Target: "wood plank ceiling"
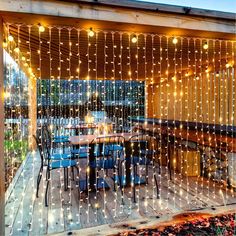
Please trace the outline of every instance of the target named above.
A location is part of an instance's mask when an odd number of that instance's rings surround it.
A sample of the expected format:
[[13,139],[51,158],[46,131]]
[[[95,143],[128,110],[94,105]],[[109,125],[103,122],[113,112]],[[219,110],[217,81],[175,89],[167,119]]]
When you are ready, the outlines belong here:
[[[211,72],[216,72],[222,70],[227,66],[232,66],[235,59],[235,51],[236,43],[232,41],[214,39],[177,37],[178,42],[174,44],[172,35],[147,34],[117,31],[99,31],[92,37],[88,36],[88,29],[81,30],[69,27],[45,27],[45,31],[40,33],[38,24],[31,26],[12,24],[6,24],[6,28],[5,39],[7,43],[6,50],[10,52],[14,59],[26,70],[31,70],[37,78],[47,79],[51,78],[60,79],[88,79],[149,80],[153,78],[155,82],[159,82],[161,78],[170,78],[174,76],[178,78],[184,77],[187,73],[191,75],[199,76],[207,70]],[[134,35],[138,38],[137,44],[131,41]],[[8,38],[9,34],[13,36],[14,42],[9,42]],[[204,43],[208,43],[208,49],[203,49]],[[19,47],[20,53],[16,53],[15,47]]]

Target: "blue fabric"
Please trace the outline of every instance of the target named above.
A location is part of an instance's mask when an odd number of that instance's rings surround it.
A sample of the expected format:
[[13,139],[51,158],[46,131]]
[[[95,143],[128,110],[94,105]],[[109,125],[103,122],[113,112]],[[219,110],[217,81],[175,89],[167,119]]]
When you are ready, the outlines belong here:
[[111,151],[122,151],[123,149],[124,148],[120,145],[116,144],[112,144],[110,145],[106,145],[105,148],[106,150]]
[[61,139],[57,138],[59,139],[55,139],[54,138],[53,143],[64,143],[69,142],[69,139]]
[[79,159],[83,159],[88,157],[89,155],[89,150],[90,149],[86,148],[82,147],[84,148],[75,149],[71,150],[71,154],[79,158]]
[[68,160],[54,161],[50,163],[49,162],[49,166],[51,169],[64,168],[69,167],[76,166],[76,161],[67,159]]
[[138,165],[136,164],[142,165],[151,164],[151,160],[150,159],[145,157],[133,156],[134,157],[126,158],[126,161],[128,161],[133,165]]
[[55,153],[57,154],[52,154],[50,157],[51,160],[57,160],[70,159],[71,158],[71,154],[69,153],[65,154],[61,153],[63,154],[59,153]]
[[65,136],[61,135],[63,136],[54,136],[53,138],[54,140],[59,139],[67,139],[68,141],[69,137],[70,136]]
[[82,148],[76,149],[71,150],[71,153],[74,154],[88,153],[89,153],[89,149],[85,147],[80,147]]
[[116,163],[114,159],[110,158],[108,159],[97,160],[90,162],[90,167],[93,168],[101,168],[108,169],[112,169],[114,168]]

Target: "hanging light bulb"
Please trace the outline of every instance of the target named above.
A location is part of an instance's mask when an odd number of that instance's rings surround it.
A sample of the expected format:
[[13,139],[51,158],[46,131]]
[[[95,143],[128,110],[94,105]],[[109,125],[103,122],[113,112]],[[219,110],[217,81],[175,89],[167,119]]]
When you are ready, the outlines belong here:
[[206,41],[203,46],[203,47],[206,51],[208,48],[208,43]]
[[19,53],[20,51],[20,50],[17,46],[14,50],[15,53]]
[[133,42],[131,43],[136,43],[137,42],[137,38],[136,35],[134,35],[131,40]]
[[23,61],[25,61],[26,59],[23,55],[21,59]]
[[39,25],[39,32],[44,32],[45,31],[45,27],[41,25]]
[[178,40],[175,36],[172,41],[173,44],[177,44],[178,42]]
[[9,35],[8,38],[8,39],[11,43],[14,39],[12,35]]
[[94,32],[92,28],[92,26],[89,31],[89,37],[93,37],[94,36]]

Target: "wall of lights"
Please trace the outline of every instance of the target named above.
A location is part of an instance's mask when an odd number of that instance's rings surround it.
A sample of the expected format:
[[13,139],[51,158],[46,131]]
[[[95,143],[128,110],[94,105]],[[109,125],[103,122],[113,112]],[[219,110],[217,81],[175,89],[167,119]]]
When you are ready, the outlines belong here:
[[[158,175],[158,184],[160,188],[160,199],[157,199],[153,165],[149,183],[145,185],[143,189],[137,187],[137,203],[133,203],[131,190],[127,191],[125,199],[126,207],[118,204],[120,198],[119,185],[112,202],[105,191],[93,195],[89,192],[86,197],[79,200],[79,211],[75,212],[73,208],[76,203],[72,187],[65,195],[64,190],[63,173],[59,170],[52,173],[49,204],[53,207],[59,202],[60,207],[55,211],[50,209],[48,213],[49,224],[57,219],[59,227],[63,228],[64,217],[71,222],[71,228],[77,228],[81,223],[81,213],[86,222],[94,223],[90,216],[99,212],[93,208],[101,209],[105,220],[109,217],[109,209],[113,208],[114,216],[118,217],[125,213],[132,214],[135,205],[137,212],[144,208],[146,213],[150,211],[150,204],[155,212],[159,209],[168,211],[173,205],[187,209],[207,207],[199,204],[206,201],[208,206],[213,206],[215,199],[222,200],[222,204],[226,204],[228,198],[234,196],[234,191],[226,186],[229,179],[235,186],[235,155],[230,146],[234,137],[233,131],[236,120],[235,115],[235,42],[226,40],[182,37],[152,34],[95,30],[91,28],[87,29],[79,29],[71,27],[62,27],[35,25],[25,25],[5,24],[5,35],[4,48],[20,66],[29,79],[37,79],[37,112],[37,126],[39,130],[45,122],[50,124],[52,133],[60,135],[68,134],[63,126],[70,124],[75,124],[83,119],[83,115],[92,110],[98,110],[98,102],[93,103],[90,99],[92,95],[99,98],[103,104],[101,110],[107,112],[109,118],[115,122],[113,129],[120,133],[130,131],[133,125],[131,117],[141,117],[152,118],[149,126],[154,137],[159,137],[157,149],[161,154],[156,158],[161,160],[163,164]],[[202,145],[195,145],[194,150],[199,154],[203,170],[192,182],[188,176],[184,176],[182,163],[179,172],[174,167],[172,181],[168,175],[168,153],[171,137],[167,136],[167,143],[162,132],[162,127],[158,126],[155,119],[182,121],[186,122],[186,127],[172,125],[167,122],[166,129],[175,131],[178,127],[181,141],[187,136],[186,140],[180,144],[174,141],[171,146],[171,155],[176,156],[178,152],[183,153],[188,151],[189,145],[194,145],[188,139],[190,133],[190,123],[196,123],[196,128],[193,132],[199,141],[206,134],[216,135],[214,129],[210,129],[210,125],[219,125],[222,129],[218,135],[223,139],[226,132],[230,145],[216,150],[212,145],[209,149]],[[44,227],[44,215],[43,190],[39,199],[32,198],[31,206],[33,211],[33,205],[36,200],[40,202],[38,219],[31,219],[34,224]],[[37,153],[33,152],[33,159],[32,164],[33,176],[37,173],[38,159]],[[9,89],[10,84],[6,82],[7,100],[11,99],[14,92]],[[145,178],[145,167],[139,166],[139,175]],[[193,165],[198,165],[198,155],[194,155]],[[82,172],[86,163],[80,163],[79,167]],[[202,124],[206,125],[206,129],[198,129]],[[74,185],[71,178],[68,186]],[[102,176],[108,175],[104,170]],[[19,221],[19,229],[23,222]],[[13,70],[9,67],[8,74]],[[171,164],[176,163],[176,157]],[[26,91],[28,85],[24,83]]]

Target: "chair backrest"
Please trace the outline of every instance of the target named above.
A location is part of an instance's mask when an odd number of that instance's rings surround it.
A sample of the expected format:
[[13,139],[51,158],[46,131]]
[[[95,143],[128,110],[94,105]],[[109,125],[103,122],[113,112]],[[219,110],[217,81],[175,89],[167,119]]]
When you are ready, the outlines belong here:
[[44,159],[44,152],[42,147],[42,143],[38,140],[40,139],[34,135],[33,134],[33,138],[34,138],[39,152],[41,160],[41,165],[43,165]]
[[125,139],[124,137],[120,135],[115,135],[117,136],[111,136],[110,135],[109,140],[107,144],[109,146],[109,150],[112,151],[116,151],[116,148],[117,146],[124,147]]
[[41,133],[40,138],[42,151],[44,154],[44,158],[46,159],[50,159],[50,155],[51,143],[51,137],[50,133],[46,124],[45,124],[41,127],[40,131],[40,135]]
[[154,148],[153,145],[153,137],[148,135],[149,134],[138,134],[133,136],[132,136],[129,141],[131,142],[132,152],[133,155],[140,155],[142,149],[143,150],[149,150]]
[[111,156],[111,152],[114,151],[115,151],[115,145],[118,145],[123,147],[124,145],[125,140],[123,136],[119,135],[113,136],[109,136],[109,135],[107,136],[97,137],[92,140],[91,144],[95,144],[93,145],[96,146],[98,155],[105,156]]
[[100,157],[104,156],[105,143],[107,143],[109,139],[109,137],[108,137],[102,136],[104,137],[97,137],[92,140],[90,144],[92,144],[92,147],[94,147],[94,150],[90,150],[95,153],[97,154],[95,155]]

